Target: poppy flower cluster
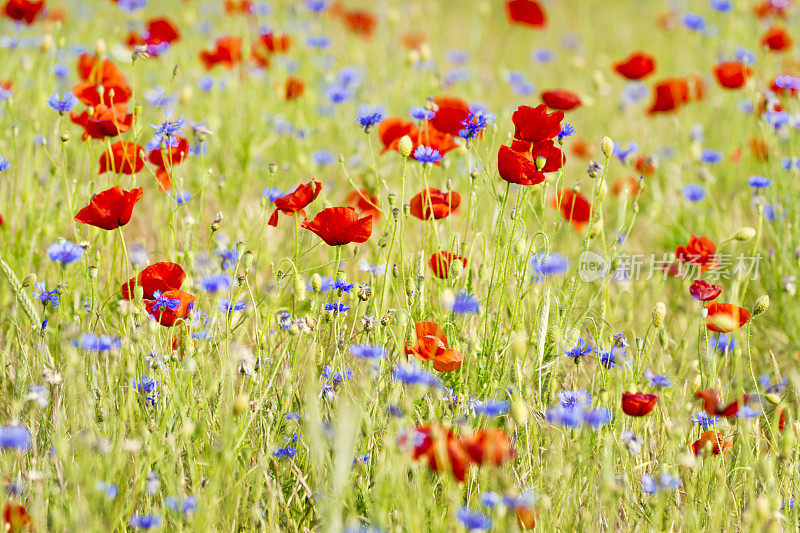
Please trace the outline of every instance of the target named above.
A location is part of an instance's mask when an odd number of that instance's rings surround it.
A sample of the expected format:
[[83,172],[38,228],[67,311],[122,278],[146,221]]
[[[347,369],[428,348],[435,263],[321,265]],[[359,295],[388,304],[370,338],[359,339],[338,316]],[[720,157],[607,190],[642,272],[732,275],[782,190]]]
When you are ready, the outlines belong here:
[[[701,390],[696,392],[695,397],[703,400],[701,406],[704,412],[712,416],[731,418],[736,417],[739,411],[740,406],[738,400],[725,404],[721,401],[717,392],[711,389]],[[746,404],[749,400],[749,395],[745,394],[742,399]]]
[[434,369],[440,372],[451,372],[457,369],[463,361],[463,355],[458,351],[448,347],[448,342],[444,330],[437,324],[433,322],[420,322],[415,324],[415,330],[417,342],[414,346],[405,348],[406,354],[412,354],[422,361],[432,360]]
[[369,39],[373,35],[378,23],[376,16],[368,10],[362,9],[346,9],[341,2],[335,2],[330,8],[330,13],[341,21],[345,28],[352,33],[365,39]]
[[117,141],[109,146],[101,155],[99,161],[99,174],[103,174],[110,171],[116,174],[124,174],[131,175],[140,171],[144,166],[145,162],[143,157],[144,149],[136,143],[125,141]]
[[713,70],[714,75],[720,86],[726,89],[738,89],[744,86],[748,79],[752,76],[753,72],[752,68],[737,61],[730,61],[717,64]]
[[648,76],[654,72],[656,67],[655,59],[651,56],[641,51],[637,51],[632,53],[625,59],[614,64],[613,67],[614,71],[626,78],[634,81],[642,79]]
[[591,202],[582,193],[567,189],[562,192],[551,200],[551,206],[559,211],[564,219],[572,224],[575,230],[581,233],[591,218]]
[[564,117],[563,111],[548,113],[544,104],[536,107],[519,106],[511,117],[515,127],[514,139],[511,146],[501,146],[498,151],[498,172],[501,178],[509,183],[524,185],[535,185],[544,181],[546,173],[558,171],[563,165],[566,159],[563,153],[552,140],[561,133],[561,122]]
[[251,46],[251,58],[258,68],[269,68],[273,56],[280,53],[286,53],[290,48],[292,44],[292,38],[287,34],[276,34],[272,32],[265,32],[256,37]]
[[693,455],[698,456],[708,449],[709,449],[713,455],[719,455],[724,450],[732,446],[731,442],[725,440],[722,434],[713,430],[709,430],[702,433],[699,439],[694,442],[691,447]]
[[480,429],[473,431],[470,435],[458,436],[450,429],[442,425],[417,425],[412,435],[401,438],[401,445],[408,441],[414,445],[411,454],[413,459],[424,461],[432,471],[439,473],[449,471],[457,481],[464,482],[470,469],[488,464],[498,466],[513,458],[515,454],[507,434],[498,428]]
[[538,1],[532,0],[508,0],[505,5],[507,17],[509,22],[535,28],[540,28],[545,26],[547,22],[547,18],[542,6]]
[[691,76],[687,78],[667,78],[657,83],[653,88],[653,93],[652,102],[648,110],[648,114],[653,114],[676,111],[683,106],[693,100],[701,100],[705,97],[706,87],[705,82],[699,77],[695,76]]
[[195,300],[194,296],[181,290],[180,289],[187,275],[180,265],[169,262],[159,262],[144,268],[138,275],[122,285],[121,291],[123,299],[130,300],[134,298],[134,290],[137,286],[142,288],[142,298],[148,313],[162,325],[166,327],[171,327],[187,318],[194,305]]
[[133,115],[128,112],[127,103],[132,95],[132,91],[121,71],[109,59],[99,60],[94,56],[83,54],[78,59],[77,70],[80,77],[84,80],[73,87],[73,94],[88,108],[80,113],[73,111],[69,114],[72,122],[84,128],[83,140],[114,137],[129,130],[133,123]]

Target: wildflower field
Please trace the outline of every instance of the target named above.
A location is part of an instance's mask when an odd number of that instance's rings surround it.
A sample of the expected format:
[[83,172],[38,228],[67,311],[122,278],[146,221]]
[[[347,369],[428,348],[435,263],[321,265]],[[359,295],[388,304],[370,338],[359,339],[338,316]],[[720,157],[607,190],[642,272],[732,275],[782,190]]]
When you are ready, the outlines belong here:
[[797,444],[800,344],[797,278],[800,265],[800,6],[795,0],[268,0],[0,0],[0,531],[393,531],[796,530],[800,525],[800,449]]

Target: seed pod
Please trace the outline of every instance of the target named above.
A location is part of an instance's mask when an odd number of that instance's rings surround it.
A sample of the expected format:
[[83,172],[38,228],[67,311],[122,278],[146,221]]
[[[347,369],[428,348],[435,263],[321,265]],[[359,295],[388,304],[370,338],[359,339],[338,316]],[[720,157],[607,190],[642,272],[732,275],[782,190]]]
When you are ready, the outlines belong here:
[[248,250],[244,254],[242,258],[243,267],[245,272],[249,272],[254,262],[254,256],[253,252]]

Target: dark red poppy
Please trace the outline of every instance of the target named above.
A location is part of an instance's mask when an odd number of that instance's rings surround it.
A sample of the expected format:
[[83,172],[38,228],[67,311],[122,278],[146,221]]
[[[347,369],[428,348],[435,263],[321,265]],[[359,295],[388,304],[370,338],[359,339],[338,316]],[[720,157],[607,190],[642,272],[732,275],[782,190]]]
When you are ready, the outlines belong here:
[[571,222],[576,231],[581,232],[585,226],[590,221],[591,215],[591,204],[587,198],[581,193],[569,189],[563,191],[559,198],[553,198],[551,205],[559,210],[565,220]]
[[430,119],[430,124],[439,131],[450,135],[457,136],[464,127],[462,123],[468,119],[469,110],[469,106],[467,102],[461,98],[447,95],[439,95],[434,98],[433,102],[437,107],[434,117]]
[[180,290],[168,290],[154,295],[155,299],[152,300],[144,299],[145,306],[148,313],[156,319],[162,326],[169,327],[173,326],[178,322],[187,318],[189,313],[194,307],[195,297],[190,294]]
[[724,440],[724,436],[720,433],[712,430],[709,430],[702,433],[700,438],[693,443],[691,447],[693,454],[696,456],[700,455],[705,450],[707,446],[711,446],[711,451],[713,455],[718,455],[726,448],[732,447],[732,443]]
[[186,274],[182,267],[176,263],[166,262],[159,262],[152,265],[145,267],[138,275],[122,285],[121,290],[124,299],[129,300],[133,299],[133,294],[135,286],[141,286],[143,290],[143,299],[148,300],[153,300],[155,291],[166,292],[172,290],[179,290],[186,277]]
[[366,189],[351,191],[347,198],[347,203],[358,211],[362,215],[369,215],[373,217],[373,221],[378,220],[383,212],[380,209],[378,199]]
[[4,7],[4,14],[9,18],[16,21],[24,22],[28,25],[32,24],[41,13],[45,6],[45,0],[8,0]]
[[306,85],[303,79],[293,76],[289,76],[286,80],[284,88],[284,98],[289,101],[300,98],[304,93]]
[[551,109],[566,111],[572,110],[581,105],[581,101],[578,95],[565,89],[556,89],[552,90],[541,92],[541,98],[544,104]]
[[418,128],[414,123],[398,117],[390,117],[381,121],[378,130],[379,137],[384,148],[383,147],[382,154],[389,150],[397,150],[397,146],[400,139],[405,136],[409,136],[412,140],[418,136]]
[[200,51],[200,58],[206,69],[211,70],[217,65],[221,65],[229,70],[241,61],[242,53],[242,39],[234,36],[225,36],[216,40],[213,48]]
[[793,39],[783,27],[779,26],[771,26],[762,37],[760,41],[761,45],[774,52],[781,52],[790,48],[793,43]]
[[[731,418],[736,416],[739,410],[739,404],[738,400],[725,405],[720,405],[722,404],[716,391],[711,388],[706,390],[700,390],[695,393],[695,397],[703,400],[701,407],[708,415]],[[749,401],[749,395],[743,395],[744,404]]]
[[127,224],[130,220],[134,206],[141,198],[143,194],[143,188],[138,188],[126,191],[117,185],[93,196],[90,201],[89,205],[81,209],[74,217],[75,221],[107,230],[112,230]]
[[647,394],[639,392],[635,393],[625,391],[622,395],[621,407],[624,413],[630,416],[639,417],[649,414],[655,407],[658,400],[658,396],[651,394]]
[[654,86],[653,91],[653,100],[648,111],[651,114],[674,111],[689,101],[689,85],[685,79],[675,78],[663,80]]
[[138,172],[144,167],[143,148],[135,143],[123,141],[117,141],[110,146],[110,153],[107,149],[101,156],[99,162],[99,175],[109,171],[130,175]]
[[298,213],[307,219],[304,208],[316,199],[320,192],[322,187],[321,183],[313,181],[299,185],[295,190],[279,198],[274,201],[276,208],[272,214],[268,222],[270,226],[277,227],[279,212],[285,215],[294,215]]
[[174,140],[174,146],[171,145],[167,147],[152,150],[148,155],[147,160],[152,164],[156,166],[156,178],[162,191],[170,190],[172,187],[171,175],[175,167],[184,161],[189,153],[189,148],[188,141],[183,136],[177,136]]
[[746,309],[730,303],[715,303],[709,305],[707,309],[708,313],[706,320],[706,327],[711,331],[723,333],[728,333],[740,328],[750,319],[751,313]]
[[346,27],[353,33],[362,37],[367,38],[371,37],[377,25],[377,19],[371,12],[364,10],[351,10],[344,13],[342,19]]
[[317,214],[313,220],[303,222],[300,226],[311,231],[320,237],[327,245],[334,246],[348,244],[353,242],[360,243],[366,242],[371,235],[373,218],[369,215],[361,218],[353,207],[332,207],[323,210]]
[[563,111],[557,111],[548,114],[546,105],[543,104],[536,107],[524,106],[519,106],[511,117],[515,127],[514,139],[530,142],[536,142],[550,140],[557,136],[561,130],[561,122],[564,117]]
[[465,268],[467,263],[467,258],[452,253],[448,251],[443,250],[432,254],[428,263],[435,276],[443,279],[449,277],[450,266],[453,261],[460,261]]
[[26,530],[30,530],[32,519],[24,506],[7,500],[3,505],[2,510],[2,519],[0,522],[0,530],[9,533],[21,533]]
[[498,428],[477,429],[470,435],[466,436],[462,439],[464,447],[473,462],[478,465],[490,464],[498,466],[513,458],[515,454],[508,436],[502,429]]
[[453,212],[459,207],[461,200],[460,195],[454,191],[443,193],[438,189],[432,188],[428,188],[417,194],[410,201],[410,214],[419,220],[440,219],[445,218]]
[[693,282],[689,289],[691,296],[697,300],[702,301],[710,301],[715,299],[721,294],[722,286],[700,279]]
[[415,331],[417,338],[417,344],[412,347],[405,346],[406,354],[413,354],[419,359],[424,361],[432,360],[434,369],[440,372],[451,372],[457,369],[463,361],[463,355],[458,351],[448,348],[448,342],[444,331],[439,325],[434,322],[420,322],[415,324]]
[[639,80],[645,78],[653,72],[657,66],[653,57],[641,51],[637,51],[632,53],[625,59],[613,65],[614,70],[625,78],[632,80]]
[[715,254],[716,250],[715,244],[708,238],[703,236],[699,238],[692,234],[688,243],[686,246],[681,245],[676,248],[675,254],[677,259],[682,262],[691,265],[696,265],[700,267],[701,273],[718,267],[719,261]]
[[108,137],[114,137],[129,130],[133,123],[133,115],[128,113],[127,105],[123,104],[119,104],[109,107],[103,104],[100,104],[92,108],[92,113],[86,110],[79,114],[74,111],[70,113],[70,118],[72,122],[83,127],[84,131],[82,138],[84,141],[90,138],[97,139],[102,139]]
[[116,104],[123,104],[128,102],[132,94],[132,90],[127,84],[124,79],[120,80],[113,79],[104,85],[87,82],[82,82],[75,85],[72,91],[79,101],[90,107],[94,107],[100,104],[110,107]]
[[545,13],[540,3],[534,0],[510,0],[506,2],[506,12],[509,22],[516,23],[527,26],[534,27],[544,27],[547,21]]
[[713,72],[720,86],[727,89],[737,89],[742,87],[754,72],[751,68],[739,62],[730,61],[719,63],[714,67]]

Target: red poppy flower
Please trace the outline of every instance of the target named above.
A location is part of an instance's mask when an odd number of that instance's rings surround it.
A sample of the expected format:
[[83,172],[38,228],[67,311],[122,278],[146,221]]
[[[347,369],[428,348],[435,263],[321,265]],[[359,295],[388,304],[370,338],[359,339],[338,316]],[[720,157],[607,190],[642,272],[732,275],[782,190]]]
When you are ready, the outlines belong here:
[[127,224],[130,220],[134,206],[141,198],[143,194],[143,189],[139,188],[126,191],[117,185],[93,196],[90,201],[89,205],[81,209],[74,217],[75,221],[107,230],[112,230]]
[[785,18],[786,14],[786,9],[790,7],[794,2],[776,2],[769,0],[765,0],[754,7],[754,14],[759,18],[766,18],[772,16],[780,18]]
[[653,174],[657,169],[657,161],[654,157],[650,156],[638,156],[635,161],[634,166],[638,172],[642,175],[649,176]]
[[75,85],[72,91],[79,101],[90,107],[94,107],[103,104],[108,107],[118,104],[123,104],[128,102],[132,94],[132,90],[127,84],[124,79],[120,80],[112,79],[105,85],[82,82]]
[[536,0],[510,0],[506,2],[506,11],[509,22],[516,23],[527,26],[534,27],[541,27],[545,26],[547,21],[545,13],[541,5]]
[[721,294],[722,286],[699,279],[693,282],[689,289],[689,291],[692,297],[700,301],[708,301],[713,300]]
[[301,79],[290,75],[286,80],[284,88],[284,95],[285,99],[291,101],[300,98],[304,94],[306,83]]
[[543,102],[548,108],[557,110],[568,111],[573,109],[581,105],[581,101],[577,94],[574,93],[565,89],[556,89],[552,90],[541,92],[541,98]]
[[713,455],[718,455],[726,448],[732,447],[732,443],[725,441],[723,436],[721,433],[711,430],[709,430],[702,433],[700,438],[693,443],[691,447],[693,454],[696,456],[700,455],[706,448],[706,446],[711,446],[711,451]]
[[373,217],[373,220],[378,220],[383,212],[380,209],[378,199],[366,189],[351,191],[347,198],[347,203],[358,211],[362,215],[369,215]]
[[531,508],[529,506],[517,504],[516,507],[516,516],[519,527],[524,530],[534,529],[536,525],[536,521],[539,519],[540,509],[538,506]]
[[248,0],[224,0],[224,7],[225,13],[230,14],[243,14],[250,15],[254,13],[253,4]]
[[552,200],[551,205],[559,210],[565,220],[571,222],[576,231],[581,232],[586,224],[591,219],[591,204],[587,198],[581,193],[570,190],[563,190],[561,196]]
[[74,111],[70,113],[70,118],[72,122],[83,127],[84,131],[82,138],[84,141],[90,138],[97,139],[102,139],[106,137],[114,137],[129,130],[133,123],[133,115],[127,113],[127,106],[124,104],[117,104],[110,107],[102,104],[93,107],[92,115],[86,110],[79,114]]
[[146,30],[145,34],[141,35],[137,32],[131,32],[128,37],[126,43],[129,47],[140,46],[148,46],[148,52],[152,55],[158,55],[162,50],[159,45],[169,45],[180,39],[180,33],[175,24],[169,19],[165,17],[160,17],[147,20]]
[[8,501],[3,504],[2,513],[2,520],[0,524],[2,531],[10,533],[20,533],[25,530],[30,528],[31,522],[31,516],[22,505]]
[[639,191],[639,180],[631,176],[625,178],[621,177],[616,179],[612,186],[612,194],[615,196],[619,196],[624,193],[630,196],[635,196]]
[[508,436],[501,428],[489,428],[487,429],[479,429],[463,439],[464,447],[473,462],[478,465],[483,465],[487,463],[498,466],[514,457],[515,453]]
[[159,262],[152,265],[145,267],[138,275],[122,285],[121,290],[124,300],[131,300],[133,297],[133,291],[136,286],[141,286],[143,289],[143,299],[148,300],[153,300],[156,291],[161,291],[162,293],[173,290],[179,290],[186,277],[186,273],[181,266],[175,263],[167,262]]
[[157,320],[162,326],[169,327],[173,326],[178,322],[187,318],[189,313],[193,308],[195,300],[195,296],[180,290],[169,290],[155,295],[157,299],[151,300],[144,299],[144,301],[147,312]]
[[762,46],[766,47],[772,51],[777,52],[781,52],[790,48],[793,44],[793,40],[783,27],[777,26],[771,26],[762,37],[760,42]]
[[317,214],[313,220],[303,222],[300,226],[311,231],[320,237],[327,245],[334,246],[348,244],[353,242],[364,243],[371,236],[373,218],[369,215],[359,219],[358,213],[351,207],[332,207],[323,210]]
[[530,142],[536,142],[550,140],[557,136],[561,130],[561,122],[564,117],[563,111],[557,111],[548,114],[546,105],[543,104],[536,107],[524,106],[519,106],[511,117],[515,127],[514,139]]
[[365,10],[352,10],[344,13],[343,16],[343,21],[346,27],[353,33],[366,38],[371,37],[377,25],[377,19],[373,14]]
[[413,354],[419,359],[424,361],[432,360],[434,369],[441,372],[451,372],[457,369],[463,361],[463,355],[459,352],[447,347],[447,338],[442,328],[437,324],[433,322],[420,322],[415,324],[415,330],[417,337],[417,344],[410,348],[406,346],[406,354]]
[[409,31],[400,36],[400,41],[403,47],[410,50],[419,50],[422,46],[426,44],[427,38],[424,32]]
[[739,62],[731,61],[729,62],[723,62],[718,64],[714,67],[713,72],[718,82],[723,88],[730,89],[737,89],[742,87],[754,72],[751,68]]
[[418,128],[414,123],[398,117],[390,117],[380,122],[378,132],[381,142],[384,147],[381,153],[384,153],[389,150],[396,150],[399,140],[404,136],[409,136],[412,140],[418,136]]
[[78,74],[82,80],[98,85],[112,85],[116,83],[125,82],[125,76],[112,61],[107,59],[100,61],[94,56],[89,54],[81,54],[78,59],[77,66],[77,70]]
[[647,415],[654,409],[658,399],[657,395],[641,393],[641,392],[634,393],[625,391],[622,395],[622,400],[621,404],[623,412],[630,416],[639,417]]
[[525,151],[516,151],[509,147],[504,145],[499,148],[498,155],[498,172],[501,178],[507,182],[522,185],[534,185],[543,182],[545,178],[544,174],[537,169],[533,158],[529,152]]
[[451,263],[456,260],[460,260],[464,267],[466,267],[467,262],[466,258],[452,253],[448,251],[443,250],[432,254],[428,263],[435,276],[443,279],[448,277]]
[[686,80],[678,78],[672,78],[661,81],[653,87],[653,101],[647,113],[653,114],[661,112],[668,112],[673,111],[689,101],[689,86]]
[[428,188],[417,194],[410,200],[410,214],[419,220],[440,219],[445,218],[459,207],[461,200],[460,195],[454,191],[447,193],[443,193],[438,189],[432,188]]
[[730,303],[715,303],[708,305],[708,314],[706,320],[706,325],[709,330],[716,332],[726,333],[731,332],[743,326],[751,318],[751,313],[746,309]]
[[131,175],[140,171],[144,167],[143,151],[142,147],[132,142],[118,141],[110,146],[110,154],[108,150],[101,155],[99,162],[99,174],[111,171],[115,173],[119,173]]
[[293,215],[298,213],[307,219],[304,208],[316,199],[320,192],[322,187],[321,183],[313,181],[299,185],[295,190],[279,198],[274,201],[276,207],[267,224],[276,228],[278,220],[278,213],[280,212],[286,215]]
[[449,471],[457,481],[463,482],[472,464],[469,456],[464,448],[462,441],[454,435],[452,431],[442,426],[418,425],[411,440],[414,444],[411,458],[424,460],[432,471],[437,472]]
[[242,38],[231,36],[225,36],[216,40],[213,49],[202,50],[200,53],[200,58],[206,69],[211,70],[217,65],[221,65],[230,70],[241,61],[242,43]]
[[469,109],[468,103],[463,99],[456,97],[444,95],[434,97],[433,102],[437,107],[434,117],[430,119],[430,123],[433,127],[441,132],[456,136],[465,126],[461,123],[468,119]]
[[632,80],[639,80],[644,78],[651,74],[655,70],[656,66],[654,58],[646,53],[638,51],[631,54],[625,59],[613,65],[614,70],[625,78]]
[[700,267],[701,273],[716,268],[719,264],[719,259],[715,256],[716,247],[714,243],[706,237],[696,237],[693,233],[690,238],[689,243],[685,246],[682,245],[677,247],[675,253],[677,259],[682,262],[691,265],[696,265]]
[[270,66],[271,58],[274,54],[287,52],[291,46],[292,41],[290,36],[286,34],[277,35],[271,32],[260,35],[255,39],[251,47],[251,57],[260,68],[267,68]]
[[45,6],[45,0],[8,0],[4,7],[4,14],[9,18],[16,21],[23,21],[28,25],[32,24],[41,13]]
[[[739,405],[738,400],[724,406],[720,406],[721,402],[716,392],[711,388],[706,390],[701,390],[696,392],[695,397],[703,400],[701,407],[708,415],[731,418],[736,416],[739,410]],[[743,399],[744,403],[748,403],[749,395],[744,395]]]
[[172,189],[171,174],[175,166],[183,162],[189,153],[189,148],[188,141],[183,136],[177,136],[174,140],[176,145],[157,149],[153,149],[148,155],[147,160],[152,164],[156,166],[156,178],[160,186],[160,190],[164,191]]

